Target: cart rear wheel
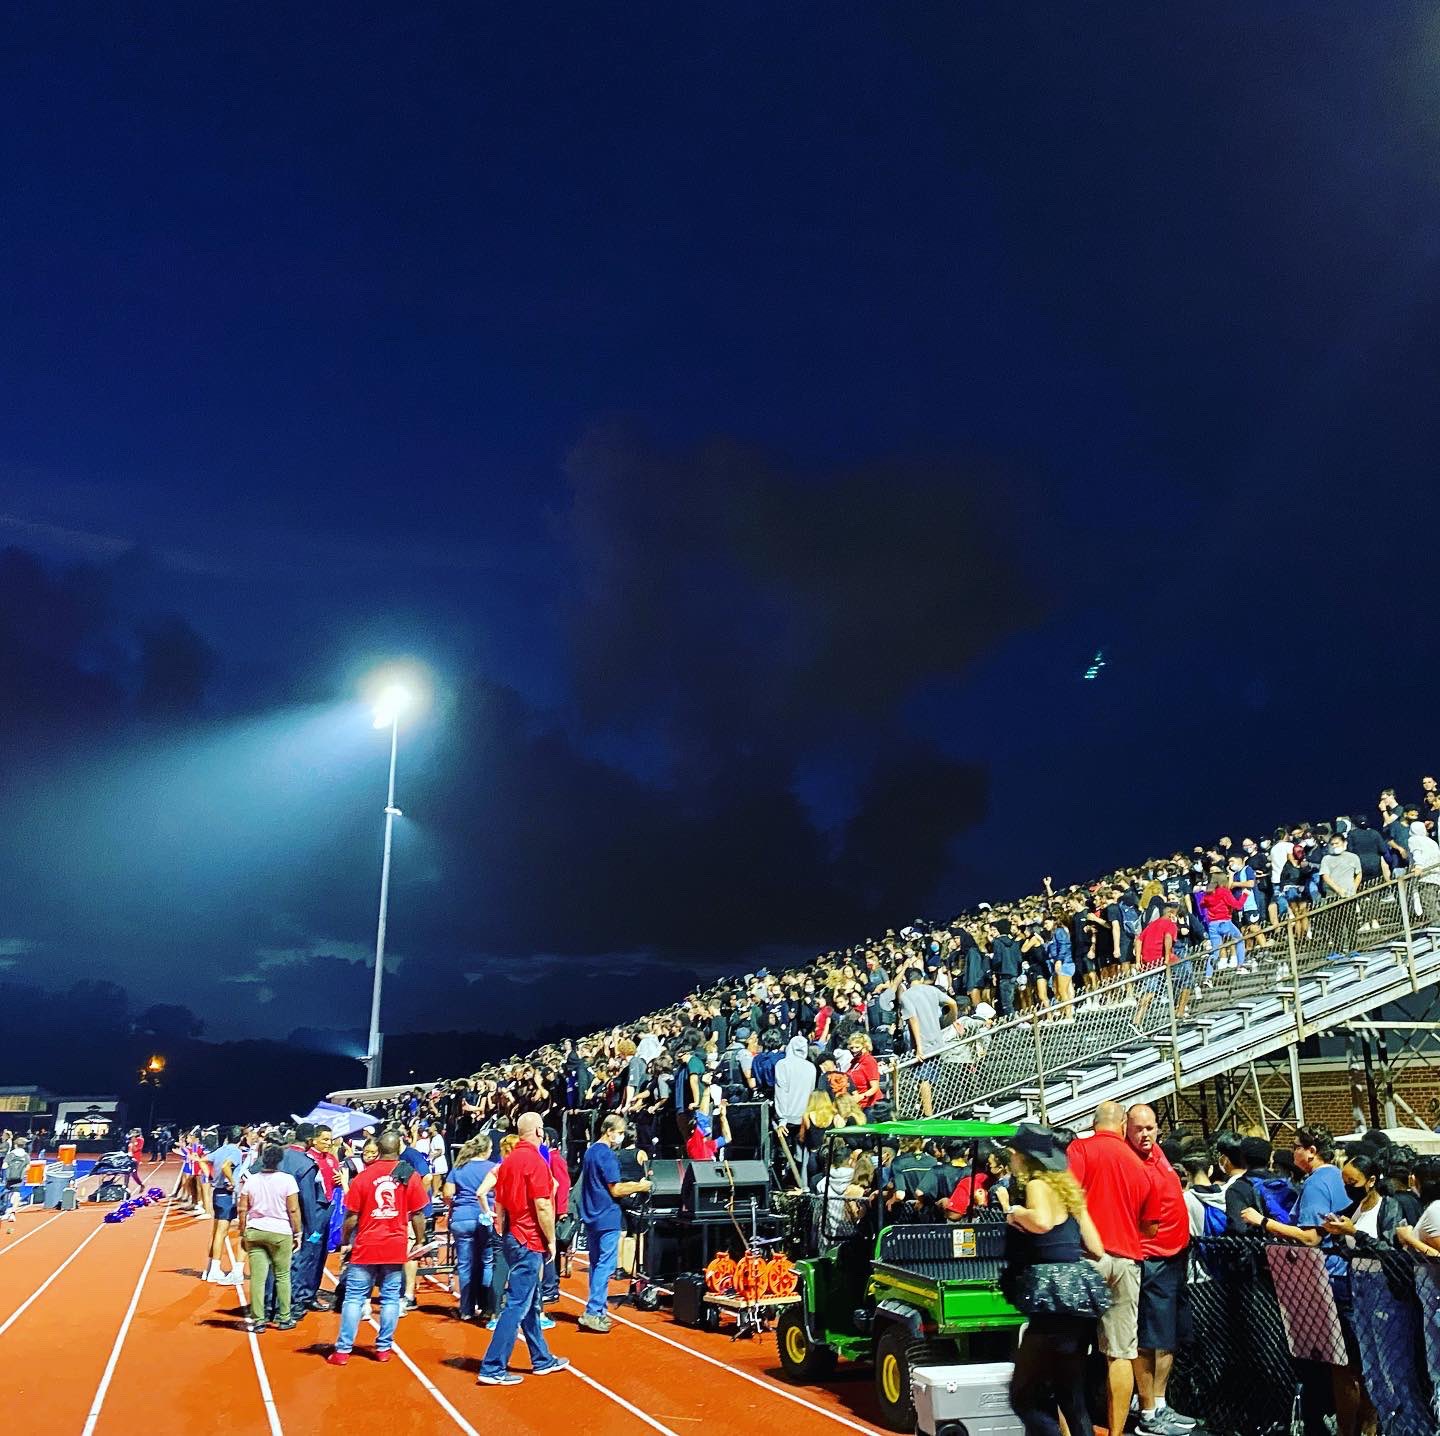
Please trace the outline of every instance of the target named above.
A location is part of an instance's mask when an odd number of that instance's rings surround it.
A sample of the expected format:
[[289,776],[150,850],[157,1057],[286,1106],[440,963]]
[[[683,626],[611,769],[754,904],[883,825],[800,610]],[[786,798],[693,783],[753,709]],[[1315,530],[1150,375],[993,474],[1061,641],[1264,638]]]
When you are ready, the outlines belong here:
[[824,1379],[834,1371],[836,1356],[829,1348],[812,1343],[805,1326],[801,1303],[794,1303],[781,1309],[776,1328],[776,1340],[783,1374],[791,1381],[809,1383]]

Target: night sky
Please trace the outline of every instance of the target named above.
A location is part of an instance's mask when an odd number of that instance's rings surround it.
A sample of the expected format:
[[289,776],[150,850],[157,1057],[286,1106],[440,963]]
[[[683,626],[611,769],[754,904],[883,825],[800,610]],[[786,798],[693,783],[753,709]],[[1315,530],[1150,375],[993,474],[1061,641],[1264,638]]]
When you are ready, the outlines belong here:
[[1120,6],[10,6],[0,49],[0,798],[0,981],[60,990],[86,978],[194,1009],[213,1038],[365,1024],[387,750],[358,701],[365,672],[395,657],[428,667],[433,701],[402,733],[387,1027],[504,1029],[636,1011],[682,992],[689,975],[803,953],[1174,848],[1360,806],[1434,768],[1440,328],[1440,26],[1432,6]]

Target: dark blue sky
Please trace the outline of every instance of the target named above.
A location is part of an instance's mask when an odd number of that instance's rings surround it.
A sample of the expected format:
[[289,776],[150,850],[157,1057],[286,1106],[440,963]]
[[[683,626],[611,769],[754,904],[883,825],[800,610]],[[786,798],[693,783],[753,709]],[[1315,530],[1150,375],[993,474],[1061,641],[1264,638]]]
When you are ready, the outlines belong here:
[[[1440,29],[1422,6],[1305,5],[1160,12],[1140,7],[743,6],[706,16],[647,4],[600,11],[348,6],[14,10],[1,59],[0,546],[0,661],[9,672],[0,769],[9,819],[0,850],[0,977],[58,985],[92,974],[192,1004],[216,1034],[363,1022],[361,956],[372,934],[381,754],[342,707],[369,660],[410,652],[435,666],[439,703],[408,741],[394,919],[397,1025],[524,1025],[585,1009],[621,953],[629,973],[846,940],[914,915],[1089,874],[1177,843],[1357,804],[1433,765],[1440,94]],[[1079,676],[1099,646],[1110,661],[1096,684]]]

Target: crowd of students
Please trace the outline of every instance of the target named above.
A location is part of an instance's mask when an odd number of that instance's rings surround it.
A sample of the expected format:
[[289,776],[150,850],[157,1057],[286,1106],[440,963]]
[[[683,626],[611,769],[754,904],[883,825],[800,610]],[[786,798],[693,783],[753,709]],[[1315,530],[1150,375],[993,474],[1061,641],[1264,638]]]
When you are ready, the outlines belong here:
[[[806,1060],[843,1121],[856,1122],[891,1110],[891,1059],[929,1054],[937,1043],[974,1033],[1012,1014],[1038,1014],[1046,1023],[1073,1023],[1077,1011],[1112,1000],[1119,979],[1138,1025],[1163,988],[1153,975],[1169,962],[1179,1015],[1220,969],[1245,969],[1275,941],[1269,928],[1288,916],[1304,925],[1313,906],[1408,873],[1430,892],[1440,916],[1440,847],[1433,836],[1440,811],[1440,785],[1427,775],[1417,804],[1402,803],[1389,788],[1381,794],[1374,813],[1282,826],[1263,838],[1228,838],[1059,890],[1047,876],[1041,893],[1008,904],[982,905],[944,925],[919,921],[790,971],[759,971],[717,983],[657,1012],[397,1097],[384,1110],[394,1120],[427,1125],[458,1141],[534,1109],[557,1131],[567,1111],[615,1112],[635,1123],[641,1144],[653,1152],[682,1150],[697,1112],[714,1113],[720,1100],[767,1102],[791,1139],[796,1138],[811,1094],[785,1078]],[[928,1112],[928,1087],[920,1083],[920,1102]]]

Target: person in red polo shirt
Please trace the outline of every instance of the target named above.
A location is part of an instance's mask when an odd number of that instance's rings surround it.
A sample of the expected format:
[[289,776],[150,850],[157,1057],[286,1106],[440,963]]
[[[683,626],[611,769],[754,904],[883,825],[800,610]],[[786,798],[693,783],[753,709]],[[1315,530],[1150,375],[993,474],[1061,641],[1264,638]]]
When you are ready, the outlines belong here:
[[1181,1182],[1157,1142],[1157,1116],[1150,1106],[1138,1103],[1127,1111],[1125,1141],[1148,1169],[1159,1205],[1158,1228],[1142,1238],[1142,1258],[1137,1330],[1138,1357],[1134,1365],[1141,1406],[1139,1429],[1146,1436],[1187,1436],[1197,1423],[1166,1406],[1166,1390],[1174,1354],[1188,1325],[1188,1268],[1189,1222]]
[[1143,1239],[1157,1232],[1162,1208],[1149,1170],[1125,1139],[1126,1113],[1119,1103],[1105,1100],[1096,1110],[1093,1135],[1071,1142],[1067,1155],[1070,1169],[1086,1193],[1087,1206],[1106,1252],[1096,1265],[1111,1291],[1111,1307],[1100,1320],[1098,1346],[1108,1360],[1108,1432],[1123,1433],[1134,1391],[1134,1361],[1138,1355],[1138,1312]]
[[548,1350],[540,1324],[541,1307],[537,1298],[546,1257],[555,1253],[555,1177],[541,1149],[544,1134],[542,1118],[533,1111],[521,1114],[515,1127],[519,1142],[498,1168],[493,1195],[496,1237],[500,1240],[509,1268],[503,1306],[477,1378],[477,1385],[513,1386],[523,1379],[507,1367],[518,1335],[524,1335],[535,1376],[565,1369],[569,1359],[555,1356]]
[[853,1057],[847,1075],[857,1102],[861,1109],[868,1112],[882,1099],[883,1094],[878,1063],[874,1056],[870,1037],[865,1032],[854,1032],[847,1041]]

